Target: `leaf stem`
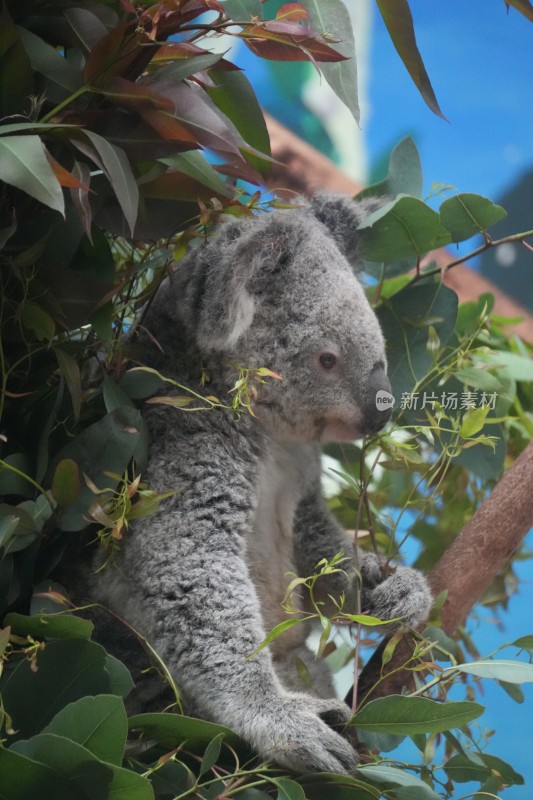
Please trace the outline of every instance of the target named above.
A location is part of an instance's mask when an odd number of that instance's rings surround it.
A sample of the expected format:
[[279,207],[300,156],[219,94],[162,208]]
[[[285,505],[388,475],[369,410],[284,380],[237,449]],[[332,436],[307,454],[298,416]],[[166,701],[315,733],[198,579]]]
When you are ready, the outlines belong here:
[[408,285],[412,285],[422,278],[438,274],[445,275],[447,271],[491,249],[507,243],[521,242],[529,249],[529,244],[523,240],[533,236],[533,230],[528,231],[510,235],[497,240],[486,239],[481,246],[467,254],[458,258],[443,266],[438,266],[429,270],[416,273],[411,281]]

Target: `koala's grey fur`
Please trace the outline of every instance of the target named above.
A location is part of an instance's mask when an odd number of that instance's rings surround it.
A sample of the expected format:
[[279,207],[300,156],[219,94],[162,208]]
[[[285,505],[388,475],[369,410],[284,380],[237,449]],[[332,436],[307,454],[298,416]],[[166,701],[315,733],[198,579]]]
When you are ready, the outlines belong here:
[[[190,364],[201,364],[211,378],[208,393],[225,399],[237,376],[231,361],[247,367],[270,367],[284,380],[266,379],[254,404],[255,417],[243,415],[239,420],[228,410],[186,414],[168,407],[152,405],[146,415],[152,438],[149,466],[143,478],[158,491],[178,490],[157,515],[133,525],[114,564],[95,576],[93,594],[144,634],[167,664],[184,695],[188,712],[232,727],[263,756],[296,771],[348,771],[357,765],[357,753],[334,728],[349,719],[349,708],[334,697],[330,674],[306,647],[307,624],[290,629],[254,657],[247,659],[284,615],[280,605],[289,581],[288,570],[311,576],[319,559],[332,557],[341,550],[351,557],[352,545],[329,512],[320,491],[320,444],[332,440],[350,440],[381,427],[389,415],[376,409],[375,391],[390,388],[385,373],[385,346],[378,322],[349,263],[357,259],[357,223],[369,209],[347,199],[322,193],[309,203],[245,220],[230,221],[190,253],[160,289],[143,324],[164,351],[153,348],[152,361],[164,374],[198,389],[198,378]],[[364,609],[383,618],[401,617],[413,626],[426,617],[432,599],[423,576],[414,570],[401,567],[385,581],[376,556],[360,554]],[[319,586],[321,598],[345,592],[348,605],[353,602],[356,581],[351,558],[344,570]],[[296,670],[297,658],[304,662],[313,678],[314,690],[303,686]],[[338,363],[328,371],[319,362],[320,352],[334,353]]]

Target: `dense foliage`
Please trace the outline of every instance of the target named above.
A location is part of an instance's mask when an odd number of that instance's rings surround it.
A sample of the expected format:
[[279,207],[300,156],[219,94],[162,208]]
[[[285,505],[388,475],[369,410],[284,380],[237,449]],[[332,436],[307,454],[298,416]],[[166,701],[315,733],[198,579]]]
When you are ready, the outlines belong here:
[[[520,699],[518,684],[532,680],[533,667],[523,661],[480,660],[466,637],[456,644],[439,631],[438,610],[410,665],[416,670],[422,653],[431,658],[430,674],[413,695],[358,701],[353,726],[370,754],[356,776],[306,776],[298,781],[256,761],[234,734],[219,726],[166,712],[127,717],[123,700],[133,687],[128,671],[91,638],[92,627],[53,579],[68,542],[86,531],[112,556],[133,521],[154,512],[164,500],[141,481],[149,443],[138,404],[163,389],[165,378],[143,368],[134,341],[125,336],[132,321],[193,238],[206,236],[222,214],[245,215],[264,213],[278,202],[260,194],[270,163],[268,133],[248,78],[228,60],[220,35],[238,38],[263,59],[313,61],[357,118],[357,93],[350,20],[341,0],[307,0],[283,5],[257,0],[168,0],[153,5],[120,0],[8,0],[0,11],[0,212],[1,308],[0,615],[1,696],[0,796],[7,798],[150,798],[242,796],[243,800],[266,798],[435,798],[437,791],[451,797],[455,784],[473,780],[490,793],[523,780],[508,764],[472,745],[467,724],[483,712],[474,700],[444,702],[447,687],[468,675],[499,679],[514,699]],[[389,196],[390,202],[360,226],[370,289],[388,341],[396,412],[394,424],[377,438],[330,454],[338,459],[339,487],[331,502],[348,528],[369,529],[367,544],[395,556],[405,533],[402,515],[421,546],[418,564],[428,569],[513,458],[533,436],[531,369],[528,347],[505,334],[488,296],[462,307],[425,256],[431,249],[482,234],[506,212],[485,198],[467,193],[423,202],[421,169],[415,145],[407,138],[392,152],[386,181],[365,191]],[[416,46],[407,2],[377,0],[396,46],[427,103],[441,113]],[[355,644],[331,639],[331,623],[316,609],[322,632],[318,652],[336,667],[359,655],[360,630]],[[408,735],[420,753],[420,763],[405,766],[379,755]],[[247,413],[253,377],[242,364],[233,396],[219,401]],[[510,582],[502,577],[486,600],[505,603]],[[195,397],[206,413],[216,413],[216,401]],[[192,397],[182,396],[176,414],[192,408]],[[364,624],[339,610],[337,623]],[[532,637],[523,637],[515,646],[531,651]],[[382,659],[385,670],[395,644],[394,638]],[[437,760],[434,745],[442,733],[445,741]],[[528,17],[529,3],[511,3]]]

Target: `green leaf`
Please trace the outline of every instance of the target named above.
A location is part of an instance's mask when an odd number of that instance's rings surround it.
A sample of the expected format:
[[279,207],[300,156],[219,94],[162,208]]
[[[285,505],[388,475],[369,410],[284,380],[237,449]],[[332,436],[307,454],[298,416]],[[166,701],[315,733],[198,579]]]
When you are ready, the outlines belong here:
[[128,722],[129,730],[133,731],[139,729],[143,731],[144,738],[155,741],[162,746],[169,749],[174,748],[186,741],[188,749],[199,750],[203,753],[212,741],[221,734],[225,735],[223,740],[232,746],[242,744],[237,734],[224,726],[189,717],[168,713],[142,713],[129,718]]
[[62,709],[45,728],[43,732],[65,737],[85,747],[95,756],[101,760],[119,766],[121,765],[127,736],[128,726],[124,705],[121,699],[113,695],[100,695],[93,697],[83,697]]
[[304,789],[306,798],[310,800],[378,800],[383,796],[380,790],[369,784],[347,775],[337,775],[325,773],[318,773],[304,776],[298,780]]
[[179,153],[163,158],[157,159],[162,163],[181,173],[185,174],[217,192],[229,196],[230,192],[229,188],[221,179],[219,175],[207,161],[201,153],[194,151],[183,153]]
[[148,781],[131,770],[105,763],[96,758],[87,748],[67,738],[50,733],[42,733],[29,740],[16,743],[12,748],[52,768],[65,778],[76,778],[83,796],[83,789],[87,789],[85,796],[90,800],[149,800],[153,800],[154,794]]
[[55,333],[55,324],[50,314],[35,303],[28,301],[22,307],[20,313],[20,318],[25,328],[33,332],[38,340],[43,341],[50,341],[53,337]]
[[[6,456],[1,460],[5,463],[0,463],[0,495],[19,495],[23,497],[32,497],[34,494],[34,486],[23,476],[31,471],[30,461],[27,455],[23,453],[15,453]],[[13,467],[18,472],[13,472],[6,465]]]
[[108,793],[113,775],[111,769],[96,759],[84,748],[66,738],[49,734],[40,734],[28,740],[17,742],[11,746],[11,750],[44,765],[52,770],[63,779],[71,781],[77,786],[76,796],[89,800],[99,798],[103,800],[108,797]]
[[497,351],[493,351],[483,355],[484,360],[491,365],[491,368],[499,368],[504,367],[511,377],[517,381],[533,381],[533,359],[513,353]]
[[[211,70],[210,75],[215,84],[215,87],[207,87],[207,93],[217,107],[235,127],[243,140],[255,150],[270,157],[270,140],[264,117],[253,88],[244,73],[239,71],[217,70]],[[252,155],[246,154],[247,160],[260,172],[265,172],[269,167],[269,162],[260,159]]]
[[119,203],[132,235],[138,215],[139,199],[139,191],[128,158],[122,149],[114,145],[103,137],[88,129],[84,129],[82,134],[89,139],[92,146],[88,149],[83,141],[79,139],[72,139],[77,147],[95,161],[107,176]]
[[[135,459],[138,468],[142,468],[147,436],[146,427],[139,411],[129,406],[122,405],[85,429],[82,433],[66,445],[58,455],[58,460],[72,460],[77,464],[80,476],[86,474],[99,489],[114,489],[118,481],[109,474],[123,475],[131,459]],[[89,524],[87,513],[97,497],[86,484],[81,489],[75,502],[64,509],[58,524],[62,531],[80,531]]]
[[478,367],[468,367],[454,371],[454,377],[463,383],[481,390],[485,392],[498,392],[503,389],[502,385],[498,379],[482,368]]
[[471,407],[466,411],[463,417],[460,430],[460,434],[463,439],[466,439],[473,436],[477,433],[482,430],[485,424],[487,416],[490,410],[488,406]]
[[78,498],[81,488],[78,466],[74,460],[70,459],[63,459],[57,464],[52,481],[52,495],[60,507],[64,508],[74,503]]
[[0,179],[26,193],[45,205],[60,212],[64,217],[64,198],[62,189],[46,157],[46,150],[39,136],[35,135],[0,136]]
[[10,553],[17,552],[24,549],[37,538],[37,533],[34,521],[30,513],[24,508],[2,503],[0,506],[0,547],[2,547],[5,553]]
[[250,659],[266,647],[281,634],[286,631],[289,630],[302,622],[302,620],[298,618],[291,618],[284,620],[277,625],[269,632],[260,645],[249,657]]
[[300,0],[300,4],[308,10],[312,26],[320,32],[329,36],[334,42],[334,49],[345,56],[347,60],[338,62],[321,62],[319,68],[328,83],[335,93],[351,112],[356,122],[359,123],[360,115],[358,100],[357,66],[356,59],[355,43],[350,14],[342,0]]
[[483,196],[469,193],[463,193],[449,198],[442,203],[439,211],[441,223],[450,233],[452,242],[464,241],[485,230],[508,214],[504,209]]
[[110,654],[107,654],[105,665],[105,670],[108,676],[109,684],[109,691],[114,694],[124,698],[131,692],[134,687],[134,683],[131,674],[125,665],[118,659]]
[[446,345],[454,330],[458,303],[457,295],[450,289],[444,286],[440,280],[424,279],[415,284],[402,290],[384,302],[377,312],[387,344],[389,375],[395,397],[399,399],[404,392],[409,392],[426,375],[432,364],[432,356],[427,350],[428,324],[432,324],[440,340],[442,347]]
[[12,115],[18,115],[29,111],[29,99],[35,90],[30,62],[20,37],[20,30],[15,26],[6,6],[3,2],[0,11],[0,119],[5,119]]
[[74,356],[64,348],[55,347],[54,352],[58,362],[60,373],[64,378],[70,394],[75,421],[77,422],[79,418],[81,407],[82,397],[81,378],[80,369]]
[[80,639],[52,640],[37,657],[38,672],[33,672],[29,663],[25,658],[9,676],[2,686],[2,693],[5,710],[11,715],[15,729],[20,737],[28,737],[42,730],[64,706],[84,696],[110,693],[110,679],[106,669],[106,661],[107,655],[104,648],[94,642]]
[[220,53],[205,51],[206,52],[174,60],[170,63],[158,69],[154,75],[154,79],[151,83],[152,88],[157,91],[158,85],[160,81],[166,81],[179,82],[188,77],[194,74],[211,68],[221,60],[224,54]]
[[448,667],[445,671],[457,670],[461,672],[474,675],[483,678],[490,678],[516,684],[529,683],[533,682],[533,664],[516,661],[506,660],[489,660],[459,664],[453,667]]
[[[33,798],[40,800],[71,800],[75,796],[79,796],[76,781],[66,779],[49,767],[15,752],[13,748],[8,750],[0,746],[0,797],[4,800],[27,800]],[[87,795],[81,794],[81,799],[90,800]]]
[[129,406],[133,407],[133,404],[128,396],[116,382],[106,374],[104,374],[103,385],[103,398],[107,413],[114,411],[122,406]]
[[474,702],[449,702],[441,703],[424,698],[399,695],[392,695],[371,701],[355,714],[350,724],[356,728],[385,733],[409,735],[420,733],[436,733],[462,726],[482,715],[484,707]]
[[220,755],[222,743],[225,737],[225,733],[221,732],[210,742],[206,749],[200,766],[199,777],[200,777],[209,771],[216,763]]
[[417,45],[411,12],[407,0],[377,0],[377,4],[393,43],[410,76],[429,108],[437,115],[446,120],[439,105],[419,51]]
[[500,686],[511,699],[515,702],[519,704],[523,703],[525,699],[525,696],[519,684],[514,684],[503,681],[498,681]]
[[271,782],[275,785],[278,790],[278,792],[276,800],[307,800],[304,791],[300,785],[290,778],[283,777],[281,778],[270,778]]
[[24,636],[29,635],[33,637],[52,639],[90,639],[94,626],[90,621],[68,613],[46,614],[41,614],[29,616],[13,612],[6,616],[5,623],[11,626],[16,633]]
[[438,214],[419,199],[405,195],[399,197],[383,206],[364,220],[358,229],[361,234],[360,244],[362,257],[371,262],[390,262],[402,259],[416,257],[420,258],[429,252],[450,242],[449,232],[442,226]]
[[533,635],[526,635],[516,640],[511,643],[511,646],[517,647],[525,650],[533,651]]
[[30,61],[32,68],[46,78],[45,87],[47,99],[58,102],[76,91],[82,84],[82,71],[78,69],[56,49],[28,29],[18,26],[19,35]]
[[158,390],[165,386],[165,383],[158,374],[148,369],[140,368],[134,368],[127,371],[122,378],[119,385],[122,390],[127,394],[130,399],[135,400],[144,399],[155,393]]
[[263,13],[261,0],[224,0],[222,4],[225,12],[230,19],[238,21],[243,21],[248,22],[254,17],[261,19],[263,18]]
[[392,150],[389,159],[387,178],[377,183],[367,186],[355,198],[362,199],[366,197],[384,197],[394,198],[399,195],[404,194],[419,198],[421,197],[423,184],[421,164],[419,153],[415,143],[411,137],[405,137]]
[[376,765],[365,765],[358,768],[357,773],[362,778],[378,784],[396,785],[400,786],[407,787],[411,790],[416,790],[416,795],[413,791],[413,799],[419,800],[441,800],[441,796],[437,794],[425,783],[416,776],[398,768],[382,764]]
[[524,781],[523,777],[504,761],[490,754],[470,752],[467,754],[457,754],[451,757],[444,765],[445,772],[452,781],[459,783],[475,781],[482,783],[491,775],[494,769],[501,777],[503,783],[509,786],[514,785],[523,785]]

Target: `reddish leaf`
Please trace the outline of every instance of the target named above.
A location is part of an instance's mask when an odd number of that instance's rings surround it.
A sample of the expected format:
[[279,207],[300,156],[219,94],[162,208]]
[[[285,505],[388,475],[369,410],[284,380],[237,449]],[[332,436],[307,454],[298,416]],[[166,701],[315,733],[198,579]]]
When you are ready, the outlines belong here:
[[89,191],[89,186],[81,183],[75,175],[74,175],[65,168],[51,156],[49,152],[46,149],[45,153],[48,161],[53,171],[61,186],[72,188],[82,188]]
[[140,104],[148,105],[156,109],[165,110],[172,110],[175,104],[168,98],[155,92],[144,84],[134,83],[117,76],[112,78],[105,90],[100,93],[111,97],[119,104],[126,107],[131,107],[138,111]]
[[173,116],[163,111],[139,108],[138,112],[147,123],[165,139],[174,140],[188,144],[193,148],[198,147],[198,141],[194,134]]
[[[225,115],[221,112],[204,92],[184,82],[176,83],[170,80],[156,80],[152,84],[157,90],[173,100],[175,107],[172,117],[185,127],[193,136],[195,141],[202,146],[223,154],[230,153],[240,156],[239,149],[244,143],[236,128]],[[151,112],[159,114],[164,112]]]
[[84,77],[86,81],[91,82],[103,77],[107,79],[112,76],[122,73],[136,56],[140,42],[140,36],[131,33],[131,26],[127,23],[123,23],[115,28],[99,39],[90,52],[84,70]]
[[224,195],[215,191],[211,188],[183,173],[168,171],[152,181],[143,185],[142,190],[143,196],[148,198],[164,200],[189,200],[195,202],[200,198],[208,200],[215,196],[220,199],[224,199]]
[[306,9],[298,3],[287,3],[279,8],[276,14],[276,19],[286,19],[297,22],[309,19],[309,15]]
[[215,165],[214,169],[218,172],[223,175],[240,179],[247,181],[255,185],[264,185],[264,179],[258,171],[253,168],[249,162],[229,158],[225,163]]
[[[182,60],[190,60],[195,56],[203,56],[209,52],[191,43],[182,42],[178,43],[170,43],[160,46],[151,60],[151,65],[157,66]],[[221,56],[216,65],[216,69],[222,69],[234,71],[240,71],[239,67],[223,58]]]
[[334,62],[347,60],[346,58],[327,44],[320,35],[296,23],[286,22],[270,22],[268,28],[263,25],[247,25],[238,36],[243,39],[251,51],[263,58],[282,61],[317,61]]
[[378,6],[392,41],[409,74],[429,108],[441,118],[446,119],[440,108],[417,46],[412,17],[409,5],[407,0],[377,0]]

